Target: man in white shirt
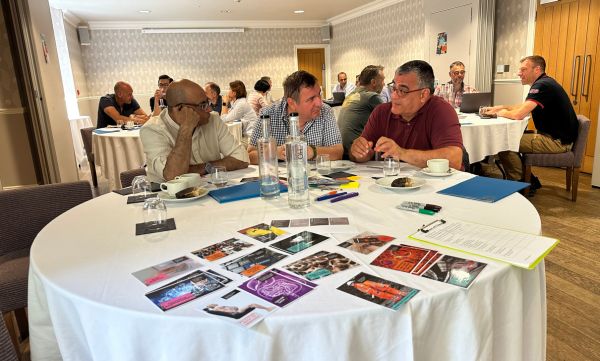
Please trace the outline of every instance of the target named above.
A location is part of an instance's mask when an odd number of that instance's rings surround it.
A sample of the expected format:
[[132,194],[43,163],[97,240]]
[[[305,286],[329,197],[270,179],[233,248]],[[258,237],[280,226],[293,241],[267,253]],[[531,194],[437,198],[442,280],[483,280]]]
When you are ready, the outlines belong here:
[[160,182],[171,180],[182,174],[189,173],[198,173],[202,175],[209,173],[214,166],[225,166],[228,171],[246,168],[249,163],[248,153],[239,143],[228,130],[227,126],[211,108],[206,93],[198,84],[186,79],[181,79],[171,83],[166,93],[168,107],[157,116],[150,119],[140,130],[140,136],[147,159],[147,174],[151,181]]
[[355,84],[346,82],[348,81],[346,73],[342,72],[341,71],[338,75],[338,84],[333,88],[332,93],[332,97],[330,98],[333,98],[333,93],[338,92],[344,92],[346,97],[347,96],[356,88]]
[[267,76],[263,76],[262,78],[261,76],[261,80],[264,80],[268,82],[270,87],[269,88],[269,89],[265,95],[265,99],[267,102],[267,104],[271,104],[272,103],[281,100],[279,99],[274,99],[271,92],[272,84],[271,78]]

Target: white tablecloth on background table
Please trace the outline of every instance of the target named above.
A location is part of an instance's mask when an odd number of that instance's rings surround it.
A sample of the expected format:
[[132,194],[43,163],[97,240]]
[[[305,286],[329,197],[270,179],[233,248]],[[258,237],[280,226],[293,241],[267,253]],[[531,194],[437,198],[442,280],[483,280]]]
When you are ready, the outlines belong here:
[[229,131],[239,143],[242,139],[242,123],[241,121],[239,122],[234,122],[226,123],[227,126]]
[[469,155],[470,164],[483,160],[486,156],[495,155],[500,152],[509,150],[518,152],[519,148],[520,140],[528,123],[528,117],[522,120],[512,120],[507,118],[499,117],[496,119],[482,119],[476,114],[463,114],[467,116],[465,119],[459,119],[460,123],[472,123],[462,125],[461,130],[463,138],[463,144]]
[[[259,198],[220,204],[209,196],[182,204],[167,203],[169,217],[175,218],[177,230],[135,237],[135,224],[143,221],[141,204],[126,205],[126,197],[111,193],[85,203],[61,215],[41,231],[32,245],[29,278],[29,316],[31,353],[34,360],[178,360],[266,360],[289,361],[348,360],[541,361],[545,359],[546,327],[545,275],[543,262],[530,271],[491,260],[409,240],[407,236],[435,218],[394,208],[403,201],[418,201],[443,206],[440,217],[450,216],[475,222],[537,234],[541,233],[540,217],[531,203],[518,193],[492,204],[441,195],[434,193],[473,176],[462,172],[446,178],[425,177],[428,183],[419,189],[403,192],[380,189],[366,173],[356,168],[350,171],[364,177],[358,190],[360,196],[337,203],[313,202],[307,210],[288,209],[286,194],[274,201],[264,201]],[[322,250],[336,251],[357,261],[361,266],[315,281],[320,285],[314,292],[270,316],[252,330],[243,330],[197,310],[206,306],[206,301],[220,294],[210,295],[163,313],[143,295],[165,283],[146,287],[130,273],[183,255],[196,258],[189,252],[232,237],[242,238],[257,246],[213,263],[199,261],[237,281],[223,293],[246,279],[220,269],[219,263],[265,246],[236,232],[241,229],[263,222],[267,216],[300,217],[325,213],[332,216],[352,215],[360,232],[367,230],[396,237],[392,244],[414,244],[489,264],[468,290],[403,273],[369,265],[387,246],[366,256],[335,246],[339,243],[334,238],[283,260],[275,268]],[[359,272],[366,272],[419,289],[420,293],[396,312],[335,290]],[[256,167],[229,173],[230,180],[257,175]],[[417,176],[412,166],[403,166],[402,174]],[[324,193],[312,189],[311,198]]]
[[80,129],[94,126],[93,125],[89,116],[82,116],[78,117],[69,119],[73,142],[75,155],[77,163],[80,165],[84,157],[83,152],[84,149]]

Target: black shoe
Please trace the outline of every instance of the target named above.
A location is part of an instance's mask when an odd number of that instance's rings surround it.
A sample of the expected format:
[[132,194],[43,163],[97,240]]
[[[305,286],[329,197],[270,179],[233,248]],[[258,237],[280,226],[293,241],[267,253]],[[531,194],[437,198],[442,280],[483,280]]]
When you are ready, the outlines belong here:
[[539,180],[540,179],[532,174],[531,175],[531,188],[533,188],[535,190],[539,189],[543,186],[542,185]]

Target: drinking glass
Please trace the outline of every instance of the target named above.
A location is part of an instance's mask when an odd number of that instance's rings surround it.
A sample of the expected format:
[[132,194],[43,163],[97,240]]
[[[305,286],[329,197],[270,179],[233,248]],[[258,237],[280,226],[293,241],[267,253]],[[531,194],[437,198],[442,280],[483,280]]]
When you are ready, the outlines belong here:
[[151,183],[147,178],[146,176],[142,175],[135,177],[132,182],[132,194],[135,195],[146,195],[151,194]]
[[387,156],[383,161],[383,172],[385,177],[396,176],[398,175],[400,170],[400,166],[398,158],[393,156]]
[[480,106],[479,109],[479,114],[482,118],[484,116],[487,110],[487,107],[485,106]]
[[325,154],[321,155],[317,155],[316,160],[316,164],[317,172],[320,174],[325,175],[330,173],[331,171],[331,163],[329,155]]
[[156,197],[154,198],[150,198],[145,201],[143,205],[143,218],[145,223],[148,230],[159,230],[163,229],[167,227],[167,208],[162,199]]
[[211,171],[211,178],[213,185],[214,185],[218,188],[225,187],[223,186],[227,185],[228,179],[227,171],[225,167],[223,166],[214,166]]
[[121,128],[123,125],[123,120],[119,119],[116,121],[118,127]]

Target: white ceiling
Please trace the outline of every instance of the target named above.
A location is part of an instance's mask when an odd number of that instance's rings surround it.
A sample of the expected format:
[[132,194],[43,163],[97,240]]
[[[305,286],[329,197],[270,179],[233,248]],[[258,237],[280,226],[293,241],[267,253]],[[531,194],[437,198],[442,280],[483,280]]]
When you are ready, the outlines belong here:
[[[95,21],[129,21],[133,22],[164,21],[241,21],[245,20],[256,21],[324,21],[364,5],[382,0],[240,0],[239,4],[231,0],[50,0],[50,6],[59,9],[68,10],[83,22]],[[293,10],[305,10],[303,14],[295,14]],[[150,10],[150,13],[139,13],[138,10]],[[221,13],[227,10],[231,13]]]

